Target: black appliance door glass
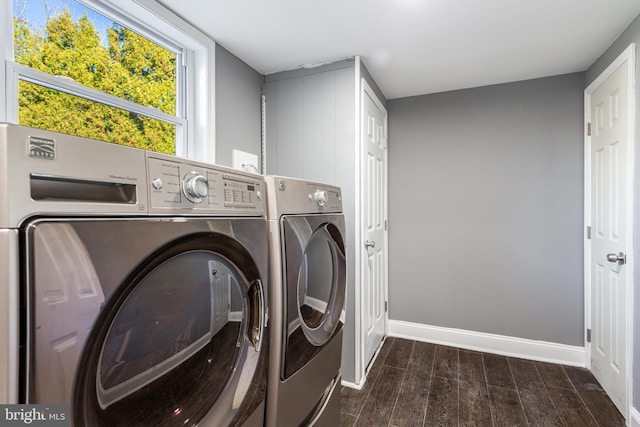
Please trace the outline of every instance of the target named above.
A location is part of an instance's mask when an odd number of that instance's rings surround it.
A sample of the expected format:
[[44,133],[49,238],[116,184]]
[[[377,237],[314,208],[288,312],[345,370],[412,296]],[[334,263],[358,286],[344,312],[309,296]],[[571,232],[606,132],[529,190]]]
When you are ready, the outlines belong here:
[[332,216],[286,216],[282,218],[284,246],[283,253],[287,298],[286,346],[283,370],[284,379],[288,378],[310,360],[331,338],[341,326],[340,318],[344,304],[346,281],[346,262],[343,235],[344,226],[342,217]]
[[218,425],[235,425],[254,411],[265,393],[253,383],[262,380],[265,362],[259,350],[264,337],[264,292],[256,265],[237,242],[224,235],[203,233],[178,239],[167,244],[140,263],[108,300],[93,327],[81,356],[74,385],[73,414],[75,425],[106,426],[130,425],[167,426],[195,425],[205,417],[213,418]]
[[332,242],[328,240],[327,234],[322,229],[314,233],[307,244],[299,270],[298,277],[298,306],[302,319],[309,328],[317,328],[328,313],[331,291],[336,281],[334,264],[335,258]]
[[[234,306],[240,307],[241,296],[236,280],[232,279],[236,274],[226,260],[216,253],[205,251],[191,251],[174,256],[156,267],[137,284],[118,311],[105,338],[98,367],[97,395],[101,406],[105,407],[127,396],[171,371],[198,352],[218,334],[228,334],[229,349],[217,360],[210,362],[224,369],[233,365],[237,352],[236,342],[239,338],[241,315],[234,321],[229,321],[229,301],[235,301]],[[220,389],[226,382],[225,376],[221,375],[215,389]]]

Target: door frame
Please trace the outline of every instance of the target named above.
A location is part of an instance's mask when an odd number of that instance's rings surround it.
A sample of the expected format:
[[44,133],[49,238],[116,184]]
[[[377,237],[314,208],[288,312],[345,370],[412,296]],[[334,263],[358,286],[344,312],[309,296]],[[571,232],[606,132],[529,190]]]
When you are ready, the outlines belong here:
[[[356,63],[356,87],[358,108],[356,108],[357,123],[356,132],[357,143],[356,148],[356,188],[359,195],[356,212],[355,260],[356,258],[355,299],[355,378],[357,386],[362,387],[366,376],[367,361],[365,360],[365,334],[363,328],[365,313],[363,309],[364,287],[362,283],[363,271],[366,260],[366,251],[363,250],[362,239],[364,232],[363,228],[364,221],[362,217],[364,210],[362,209],[364,198],[362,191],[363,174],[366,170],[362,155],[364,142],[362,133],[364,96],[368,95],[385,114],[385,138],[387,142],[387,147],[385,151],[384,170],[385,181],[382,186],[384,191],[383,204],[383,211],[384,219],[387,223],[387,228],[385,232],[384,251],[384,273],[382,278],[385,304],[388,304],[388,112],[360,70],[359,63]],[[384,323],[385,337],[388,333],[388,310],[384,311]]]
[[591,166],[591,138],[588,131],[588,127],[591,122],[591,95],[626,61],[628,65],[627,81],[628,85],[628,127],[627,162],[626,191],[627,205],[625,215],[627,224],[625,253],[628,254],[627,262],[626,297],[626,341],[625,345],[626,385],[627,405],[624,416],[627,421],[631,421],[631,409],[633,405],[633,397],[632,393],[633,377],[632,365],[633,355],[633,294],[634,272],[634,225],[633,221],[634,209],[634,189],[635,147],[635,43],[631,43],[585,90],[584,95],[584,221],[585,226],[584,243],[584,319],[585,367],[591,370],[591,360],[592,348],[591,343],[587,341],[587,329],[591,329],[592,306],[591,291],[591,241],[585,228],[592,225],[591,210],[592,201],[591,196],[592,187],[591,182],[592,173]]

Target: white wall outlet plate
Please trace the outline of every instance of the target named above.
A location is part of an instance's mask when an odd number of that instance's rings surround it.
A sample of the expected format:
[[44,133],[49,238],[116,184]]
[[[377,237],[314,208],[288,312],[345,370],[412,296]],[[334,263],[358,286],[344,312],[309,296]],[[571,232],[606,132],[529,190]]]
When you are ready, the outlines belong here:
[[244,171],[258,174],[260,172],[258,162],[258,157],[257,155],[239,150],[233,149],[232,152],[232,160],[233,168]]

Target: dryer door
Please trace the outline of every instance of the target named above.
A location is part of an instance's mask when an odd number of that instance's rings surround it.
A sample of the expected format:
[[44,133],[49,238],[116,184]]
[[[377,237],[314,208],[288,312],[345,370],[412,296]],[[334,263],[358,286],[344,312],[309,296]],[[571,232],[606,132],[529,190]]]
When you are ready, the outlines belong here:
[[317,354],[342,325],[340,318],[344,305],[346,278],[346,265],[344,241],[344,219],[342,215],[315,215],[313,216],[284,216],[281,221],[284,245],[283,254],[287,298],[286,305],[287,315],[285,353],[282,372],[285,379],[291,376]]
[[[96,238],[98,229],[120,236],[120,241],[139,245],[144,233],[157,233],[170,226],[161,222],[136,224],[112,221],[107,223],[41,223],[29,229],[30,242],[33,246],[31,264],[34,300],[34,342],[33,391],[30,398],[34,403],[72,403],[73,425],[85,426],[146,425],[151,426],[216,425],[239,425],[256,410],[264,396],[264,363],[262,346],[265,341],[266,301],[258,267],[241,244],[230,236],[212,232],[197,232],[191,223],[189,233],[170,240],[141,259],[116,289],[107,290],[104,270],[119,265],[117,259],[128,257],[122,243],[105,251],[104,244],[111,237]],[[172,223],[170,228],[174,234],[188,224]],[[203,221],[203,228],[213,227]]]

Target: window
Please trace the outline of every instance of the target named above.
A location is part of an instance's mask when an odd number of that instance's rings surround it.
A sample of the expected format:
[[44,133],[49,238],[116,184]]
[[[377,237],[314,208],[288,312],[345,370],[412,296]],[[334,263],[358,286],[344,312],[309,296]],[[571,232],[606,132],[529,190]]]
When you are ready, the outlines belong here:
[[136,112],[114,107],[47,87],[25,80],[19,80],[19,88],[18,123],[28,126],[91,138],[168,154],[176,154],[176,136],[179,125],[169,118],[165,120],[156,119]]
[[[5,77],[6,111],[0,111],[5,121],[77,135],[140,148],[210,161],[214,160],[207,152],[207,142],[212,143],[212,68],[213,42],[152,0],[128,2],[113,0],[0,0],[3,10],[11,9],[13,35],[11,40],[13,49],[2,52],[8,64]],[[193,87],[199,80],[198,91]]]

